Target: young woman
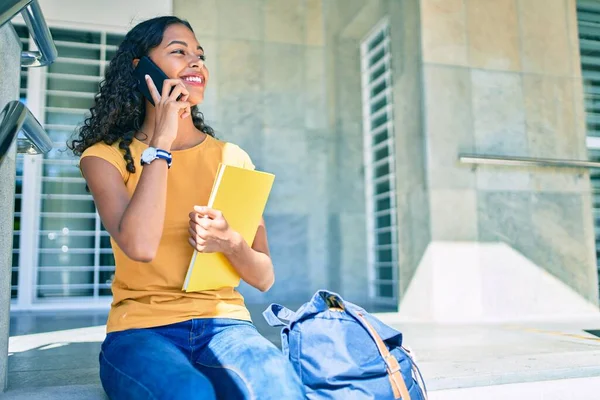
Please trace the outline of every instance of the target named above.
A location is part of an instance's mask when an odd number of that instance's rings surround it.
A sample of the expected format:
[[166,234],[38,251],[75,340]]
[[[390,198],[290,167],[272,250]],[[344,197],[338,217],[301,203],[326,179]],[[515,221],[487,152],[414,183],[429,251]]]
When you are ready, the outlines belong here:
[[[251,247],[230,227],[220,212],[206,207],[218,164],[222,162],[247,168],[254,168],[249,156],[237,146],[217,140],[195,107],[202,102],[209,76],[204,53],[188,23],[176,17],[160,17],[140,23],[128,33],[109,66],[89,117],[70,146],[81,157],[80,166],[105,227],[110,235],[116,263],[116,273],[112,284],[113,300],[107,324],[107,335],[100,354],[100,379],[110,399],[304,399],[300,381],[281,352],[256,331],[241,295],[232,286],[203,292],[186,293],[181,290],[194,248],[201,252],[223,252],[244,281],[262,291],[268,290],[275,280],[263,222]],[[155,106],[143,97],[134,78],[134,69],[142,56],[148,56],[170,78],[159,88],[146,76]]]

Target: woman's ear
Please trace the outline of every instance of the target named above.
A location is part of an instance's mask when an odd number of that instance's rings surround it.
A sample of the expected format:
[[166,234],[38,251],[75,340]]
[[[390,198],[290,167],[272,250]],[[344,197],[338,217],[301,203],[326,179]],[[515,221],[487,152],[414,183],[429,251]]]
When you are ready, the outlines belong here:
[[133,58],[133,67],[136,68],[140,60],[139,58],[135,58],[134,60]]

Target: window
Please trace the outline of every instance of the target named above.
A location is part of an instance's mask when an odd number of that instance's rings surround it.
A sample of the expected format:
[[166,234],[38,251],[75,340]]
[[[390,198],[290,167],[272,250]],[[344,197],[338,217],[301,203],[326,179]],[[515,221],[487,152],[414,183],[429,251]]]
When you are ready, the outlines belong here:
[[[13,292],[23,304],[51,299],[80,298],[96,299],[110,295],[110,286],[114,272],[114,262],[108,234],[102,226],[91,196],[85,189],[85,183],[78,168],[78,161],[66,147],[66,141],[83,121],[91,106],[108,62],[113,56],[123,36],[100,31],[94,32],[50,27],[59,55],[58,59],[47,68],[30,68],[22,72],[21,92],[46,129],[54,144],[54,149],[42,158],[27,156],[18,162],[15,225],[16,238],[13,253],[20,262],[13,269],[13,278],[20,275],[20,281],[13,280]],[[28,45],[27,29],[16,27],[24,45]]]
[[365,180],[367,227],[368,262],[370,281],[370,297],[378,303],[396,305],[398,300],[397,216],[396,209],[394,133],[392,111],[392,91],[389,25],[386,20],[375,28],[364,40],[361,45],[361,58],[364,143]]
[[[600,1],[591,1],[578,1],[577,5],[578,25],[585,108],[586,112],[587,142],[589,159],[593,161],[600,161]],[[596,236],[596,251],[597,259],[600,259],[600,170],[592,169],[590,175],[593,192],[593,213]]]

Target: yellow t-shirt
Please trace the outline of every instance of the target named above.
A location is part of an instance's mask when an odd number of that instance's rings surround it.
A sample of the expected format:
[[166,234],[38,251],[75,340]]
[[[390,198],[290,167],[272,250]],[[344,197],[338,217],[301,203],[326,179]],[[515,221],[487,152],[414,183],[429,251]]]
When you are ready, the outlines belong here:
[[[245,306],[243,296],[234,288],[223,288],[218,290],[188,293],[184,292],[182,288],[193,251],[188,241],[189,214],[195,205],[207,205],[218,166],[220,162],[250,169],[255,169],[249,156],[238,146],[207,136],[203,142],[193,148],[172,152],[173,162],[168,174],[166,212],[163,233],[155,259],[149,263],[136,262],[127,257],[111,237],[111,243],[115,258],[116,268],[112,287],[113,299],[107,325],[107,332],[136,328],[159,326],[180,322],[194,318],[228,318],[250,320],[250,314]],[[148,146],[135,138],[130,147],[136,167],[136,173],[132,174],[126,171],[126,162],[117,143],[110,145],[98,143],[85,150],[81,157],[95,156],[110,162],[120,173],[131,198],[139,181],[143,167],[139,164],[141,154]],[[144,225],[137,228],[143,231]]]

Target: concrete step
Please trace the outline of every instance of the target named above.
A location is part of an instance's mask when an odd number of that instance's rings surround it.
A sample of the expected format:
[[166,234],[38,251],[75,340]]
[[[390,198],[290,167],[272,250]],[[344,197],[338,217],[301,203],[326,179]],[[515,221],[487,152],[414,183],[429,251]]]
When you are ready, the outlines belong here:
[[[415,323],[398,320],[393,314],[384,321],[403,332],[405,341],[413,350],[428,386],[431,400],[498,399],[520,399],[535,400],[572,399],[583,400],[600,398],[600,338],[588,332],[600,329],[600,318],[581,321],[462,325],[442,325]],[[104,335],[104,326],[89,326],[89,321],[75,329],[58,330],[59,326],[50,331],[17,335],[10,338],[9,351],[9,391],[0,396],[0,400],[25,399],[47,399],[68,400],[72,399],[107,400],[99,383],[97,358]],[[279,345],[279,329],[266,327],[255,318],[263,335]]]
[[36,388],[10,390],[0,395],[0,400],[28,400],[32,399],[41,400],[109,400],[100,385],[70,385],[68,386],[36,387]]
[[429,400],[504,400],[508,399],[513,400],[596,400],[599,398],[600,382],[600,377],[592,377],[588,378],[567,379],[499,385],[454,389],[442,390],[430,392]]
[[[476,387],[457,389],[436,390],[429,393],[429,400],[507,400],[597,400],[600,387],[600,377],[590,377],[592,378],[562,379],[551,381],[546,381]],[[72,385],[70,386],[63,386],[13,390],[0,395],[0,400],[27,400],[31,399],[42,400],[104,400],[108,399],[99,385]]]

